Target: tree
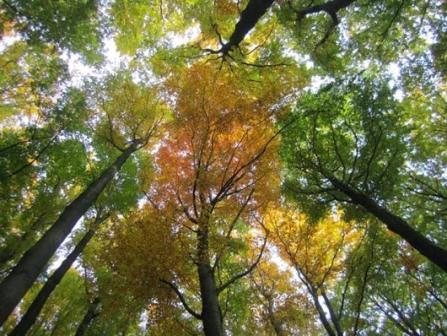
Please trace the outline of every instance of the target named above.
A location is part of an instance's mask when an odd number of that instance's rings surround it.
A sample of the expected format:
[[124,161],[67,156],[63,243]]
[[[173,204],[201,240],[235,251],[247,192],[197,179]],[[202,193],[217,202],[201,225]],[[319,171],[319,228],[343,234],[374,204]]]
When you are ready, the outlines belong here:
[[[281,257],[289,263],[295,270],[300,280],[311,298],[320,320],[328,335],[343,335],[345,331],[342,326],[343,308],[343,303],[337,308],[331,298],[335,279],[341,275],[344,267],[344,263],[351,251],[356,249],[360,234],[351,223],[347,223],[339,219],[329,217],[323,219],[317,223],[313,224],[304,215],[286,208],[284,210],[276,209],[267,214],[266,220],[267,226],[272,231],[274,243],[278,248]],[[351,328],[345,325],[346,329]]]
[[[259,305],[253,305],[256,310],[257,323],[259,329],[259,333],[272,334],[279,336],[284,335],[302,333],[313,335],[321,331],[317,325],[315,318],[315,310],[307,296],[298,292],[296,288],[297,284],[292,279],[292,273],[287,270],[282,272],[278,267],[275,262],[269,261],[268,262],[264,259],[250,276],[250,286],[253,288],[255,300],[259,301]],[[259,323],[263,326],[259,328]]]
[[[248,220],[248,214],[253,212],[265,202],[265,196],[259,199],[255,187],[272,189],[276,180],[265,178],[273,172],[272,162],[269,158],[269,147],[274,145],[274,134],[268,119],[272,112],[268,110],[272,96],[267,91],[262,102],[242,92],[243,84],[232,86],[230,79],[231,74],[222,71],[216,81],[214,73],[218,69],[208,65],[197,65],[180,74],[180,78],[167,83],[167,89],[176,97],[173,109],[175,117],[167,131],[167,136],[157,151],[155,169],[157,176],[147,195],[153,209],[148,211],[156,213],[159,222],[170,224],[169,232],[182,235],[183,249],[191,271],[198,273],[189,275],[198,287],[188,288],[188,292],[198,290],[203,308],[200,314],[191,307],[176,279],[183,280],[180,275],[158,274],[159,284],[173,290],[189,313],[202,321],[206,333],[222,333],[224,329],[218,296],[237,280],[252,271],[261,256],[263,247],[253,257],[252,265],[238,270],[235,274],[228,274],[219,281],[220,266],[231,247],[232,238],[240,220]],[[131,241],[150,236],[137,230]],[[243,120],[250,123],[241,128]],[[155,248],[146,242],[148,250]],[[150,253],[153,259],[158,253]],[[127,249],[119,249],[121,254]],[[251,225],[256,225],[251,219]]]
[[[28,331],[34,335],[84,334],[93,335],[200,335],[350,334],[443,335],[445,315],[447,195],[446,104],[446,58],[447,6],[444,1],[358,0],[316,0],[308,3],[296,0],[150,0],[79,1],[7,0],[0,3],[0,182],[0,310],[5,316],[17,305],[0,332],[8,333],[35,319]],[[88,226],[100,209],[111,216],[92,235]],[[25,311],[39,311],[32,319]]]
[[99,48],[101,43],[99,29],[100,23],[98,19],[98,2],[95,0],[90,0],[79,3],[73,3],[69,1],[62,1],[52,4],[40,0],[34,1],[8,0],[2,2],[0,9],[2,12],[2,22],[9,23],[0,25],[0,36],[1,38],[5,30],[13,29],[18,31],[23,34],[30,43],[38,45],[45,41],[76,52],[80,52],[88,60],[92,62],[100,60]]
[[298,117],[283,138],[283,156],[288,168],[286,188],[308,211],[318,217],[320,209],[328,209],[330,202],[336,200],[352,213],[346,216],[363,216],[354,213],[357,206],[379,219],[393,232],[397,234],[427,258],[446,271],[446,250],[431,239],[426,237],[408,223],[405,217],[411,218],[411,212],[392,213],[393,199],[402,190],[400,187],[410,175],[416,174],[408,167],[412,158],[407,154],[410,138],[410,131],[405,124],[402,109],[392,96],[386,85],[380,81],[373,83],[367,78],[360,78],[358,83],[352,82],[336,87],[331,85],[319,92],[318,97],[312,94],[304,96],[291,118]]
[[[192,259],[197,268],[202,306],[202,313],[189,312],[202,320],[205,334],[223,334],[221,310],[218,299],[219,294],[239,278],[251,271],[252,266],[219,285],[216,281],[215,272],[225,250],[225,244],[219,251],[213,252],[211,245],[213,233],[220,236],[224,245],[226,239],[231,239],[232,232],[238,220],[260,205],[255,188],[259,186],[272,168],[268,163],[268,148],[274,137],[266,120],[266,102],[244,98],[237,87],[232,87],[226,77],[213,81],[213,68],[198,65],[182,75],[185,81],[175,84],[174,88],[178,95],[175,111],[176,119],[173,125],[175,131],[159,150],[157,165],[159,165],[161,179],[157,183],[152,201],[162,206],[160,202],[168,202],[175,212],[172,216],[181,225],[191,230],[194,246],[191,250]],[[246,128],[240,128],[242,119],[246,121]],[[221,96],[220,92],[226,92],[226,96]],[[178,162],[175,167],[170,162]],[[164,195],[161,200],[156,195]],[[197,98],[191,100],[191,95]],[[169,284],[175,289],[175,284]]]
[[[111,144],[122,152],[111,165],[102,172],[98,178],[92,181],[86,189],[72,202],[67,206],[53,225],[34,246],[29,249],[7,277],[0,283],[0,295],[4,298],[0,316],[0,321],[3,323],[43,269],[58,247],[71,231],[73,227],[95,201],[107,185],[121,168],[128,158],[137,150],[147,145],[160,121],[159,112],[156,99],[151,93],[144,90],[138,90],[128,81],[127,86],[132,94],[127,102],[130,116],[134,113],[141,113],[139,122],[134,125],[130,124],[127,133],[123,133],[120,139],[116,139],[116,131],[126,126],[126,120],[116,119],[116,112],[114,102],[119,103],[112,94],[112,99],[103,102],[107,119],[108,135]],[[119,110],[120,115],[124,114],[127,110]],[[123,144],[129,141],[123,148]]]
[[75,135],[80,134],[88,134],[85,123],[88,118],[88,110],[86,106],[85,95],[80,90],[71,89],[57,101],[56,106],[48,111],[39,111],[30,118],[36,118],[35,124],[27,125],[18,131],[11,127],[5,127],[2,132],[1,141],[2,147],[0,162],[2,173],[0,177],[1,183],[0,191],[1,199],[1,205],[4,210],[1,215],[2,223],[1,231],[4,238],[1,245],[0,254],[1,267],[3,272],[13,265],[24,251],[26,251],[57,217],[63,207],[77,196],[77,187],[83,187],[88,181],[84,173],[88,168],[88,158],[84,151],[84,145]]
[[[92,226],[85,234],[69,255],[65,259],[62,263],[47,280],[26,312],[21,319],[19,323],[10,334],[11,336],[16,335],[24,335],[31,328],[40,312],[53,291],[60,282],[66,273],[70,268],[78,256],[82,253],[86,246],[92,238],[99,224],[106,219],[107,219],[108,215],[103,216],[98,214]],[[95,314],[95,308],[92,313],[86,315],[85,320],[79,328],[80,332],[86,328]]]

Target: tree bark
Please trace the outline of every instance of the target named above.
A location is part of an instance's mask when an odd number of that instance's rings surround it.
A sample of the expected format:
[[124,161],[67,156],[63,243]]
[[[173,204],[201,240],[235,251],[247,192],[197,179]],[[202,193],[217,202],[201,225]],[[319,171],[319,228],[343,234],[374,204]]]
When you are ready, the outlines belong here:
[[[225,55],[229,53],[232,49],[236,47],[243,41],[246,36],[273,4],[275,0],[249,0],[249,1],[246,7],[241,13],[239,20],[235,26],[235,28],[227,43],[225,43],[219,51],[220,52]],[[299,19],[307,15],[323,11],[327,12],[331,17],[335,24],[338,24],[337,14],[339,10],[347,7],[352,4],[355,0],[332,0],[320,5],[310,6],[296,11]]]
[[202,313],[201,315],[203,323],[204,332],[206,336],[224,336],[221,312],[219,304],[213,271],[210,265],[198,264],[198,269],[202,306]]
[[247,5],[245,9],[241,13],[240,18],[235,27],[235,29],[230,37],[228,42],[222,47],[221,52],[226,55],[230,50],[238,46],[242,41],[248,33],[256,24],[259,20],[267,11],[273,4],[275,0],[250,0]]
[[197,269],[199,277],[200,289],[202,305],[201,319],[202,318],[204,332],[206,336],[222,336],[224,335],[221,311],[218,299],[218,294],[213,270],[210,264],[209,251],[209,224],[210,212],[206,209],[204,209],[199,220],[199,229],[197,233]]
[[385,224],[389,230],[397,234],[423,255],[442,269],[447,272],[447,250],[440,247],[414,229],[404,220],[400,217],[393,214],[386,208],[380,205],[368,196],[354,189],[335,178],[329,178],[334,187],[346,195],[353,203],[361,206],[367,211],[373,215]]
[[93,320],[99,315],[98,310],[99,305],[100,303],[100,299],[96,298],[91,304],[84,317],[77,329],[75,336],[83,336],[87,330]]
[[334,22],[334,24],[338,24],[338,20],[337,15],[338,11],[347,7],[357,0],[333,0],[322,4],[308,7],[300,10],[297,10],[298,18],[301,18],[307,15],[324,11],[330,15]]
[[59,246],[69,234],[76,223],[85,213],[95,201],[107,185],[113,178],[132,153],[138,149],[138,142],[134,141],[130,146],[126,148],[110,167],[105,170],[99,177],[89,185],[87,189],[76,198],[72,203],[67,206],[54,224],[42,237],[36,244],[27,251],[13,270],[3,281],[0,285],[0,325],[2,325],[20,301],[42,271]]
[[54,289],[55,289],[78,256],[82,253],[84,249],[93,236],[96,231],[96,227],[100,222],[96,222],[94,228],[90,229],[79,242],[71,253],[67,257],[60,266],[48,279],[20,321],[10,334],[10,336],[17,336],[26,335],[26,334],[35,322],[44,305],[49,298]]

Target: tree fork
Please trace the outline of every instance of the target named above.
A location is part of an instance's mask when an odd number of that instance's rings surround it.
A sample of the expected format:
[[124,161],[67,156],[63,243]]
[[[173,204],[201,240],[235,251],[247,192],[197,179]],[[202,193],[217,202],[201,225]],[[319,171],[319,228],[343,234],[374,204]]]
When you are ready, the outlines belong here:
[[0,325],[4,325],[3,324],[26,293],[60,245],[69,234],[76,223],[80,219],[96,200],[100,194],[121,168],[131,154],[138,150],[141,142],[136,140],[131,143],[114,162],[114,163],[101,174],[99,178],[92,182],[85,191],[80,194],[72,203],[67,206],[54,224],[42,237],[39,241],[26,252],[11,272],[3,281],[0,285]]

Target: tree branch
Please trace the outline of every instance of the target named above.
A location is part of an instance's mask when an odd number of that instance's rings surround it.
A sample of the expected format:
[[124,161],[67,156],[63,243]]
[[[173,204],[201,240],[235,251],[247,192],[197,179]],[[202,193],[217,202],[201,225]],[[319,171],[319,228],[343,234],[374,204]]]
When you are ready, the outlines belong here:
[[242,272],[234,276],[224,284],[217,288],[217,291],[218,295],[224,290],[238,280],[243,277],[251,273],[256,267],[259,263],[261,259],[267,243],[268,233],[267,233],[264,239],[264,242],[262,247],[260,253],[255,261],[249,268]]
[[201,320],[202,318],[201,314],[196,313],[187,303],[183,295],[180,291],[176,285],[168,281],[163,279],[159,279],[162,283],[167,284],[177,295],[186,311],[191,314],[191,315],[197,319]]

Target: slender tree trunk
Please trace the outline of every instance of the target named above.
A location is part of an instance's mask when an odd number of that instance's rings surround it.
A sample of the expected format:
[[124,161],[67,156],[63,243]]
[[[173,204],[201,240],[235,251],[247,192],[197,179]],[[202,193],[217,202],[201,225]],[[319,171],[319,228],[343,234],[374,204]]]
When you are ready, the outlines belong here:
[[87,330],[93,320],[99,315],[98,308],[100,303],[100,299],[99,298],[95,298],[95,300],[90,304],[89,308],[84,316],[84,317],[77,329],[75,336],[83,336]]
[[267,305],[268,317],[276,335],[279,336],[285,336],[286,334],[284,330],[283,329],[283,325],[282,321],[275,316],[275,313],[273,309],[273,305],[274,305],[271,295],[265,293],[261,293],[267,301]]
[[96,200],[103,190],[121,168],[131,154],[138,149],[138,143],[134,142],[115,160],[113,164],[102,173],[99,178],[92,182],[85,191],[78,196],[72,203],[67,206],[54,224],[42,237],[36,244],[27,251],[16,266],[0,285],[0,325],[2,325],[20,301],[42,271],[59,246],[69,234],[76,223],[85,213]]
[[423,255],[442,269],[447,272],[447,250],[440,247],[414,229],[404,220],[400,217],[395,215],[385,208],[381,206],[368,196],[355,190],[349,186],[334,178],[330,178],[331,183],[340,191],[350,198],[352,202],[363,207],[366,210],[384,223],[388,229],[398,235]]
[[310,293],[312,297],[321,322],[323,325],[326,331],[329,336],[336,336],[336,334],[326,316],[326,314],[318,299],[318,294],[316,290],[312,289],[311,293]]
[[336,332],[338,336],[343,336],[343,334],[338,316],[336,314],[332,304],[327,295],[325,291],[322,288],[321,293],[327,309],[332,322]]
[[97,227],[102,219],[98,219],[95,223],[93,228],[89,230],[79,242],[71,253],[67,257],[60,266],[48,279],[20,321],[10,334],[10,336],[18,336],[25,335],[35,322],[44,305],[49,298],[51,294],[60,282],[73,263],[82,252],[95,233]]
[[298,276],[307,288],[308,292],[311,296],[318,314],[320,321],[329,336],[337,336],[336,332],[327,318],[326,313],[320,303],[318,298],[319,294],[317,289],[312,282],[307,276],[301,269],[295,261],[293,256],[288,252],[290,259],[293,263]]
[[286,335],[284,331],[283,332],[282,324],[281,322],[277,320],[274,316],[270,316],[270,321],[272,325],[276,335],[279,336],[284,336]]
[[224,335],[221,310],[219,303],[215,280],[214,273],[210,265],[209,252],[209,223],[210,213],[205,209],[199,221],[199,229],[197,235],[198,239],[197,246],[197,267],[199,278],[202,307],[202,313],[201,315],[203,323],[204,332],[206,336],[222,336]]

